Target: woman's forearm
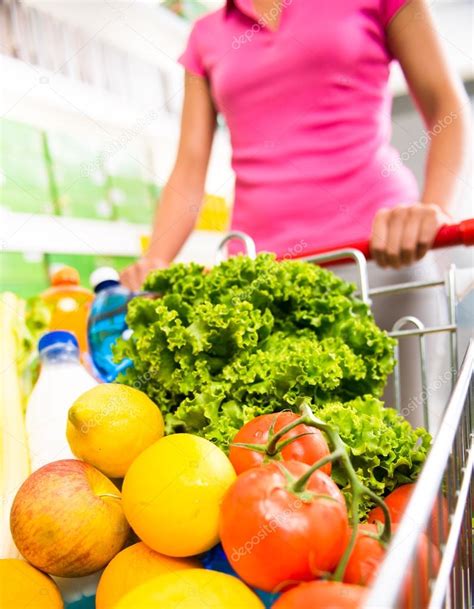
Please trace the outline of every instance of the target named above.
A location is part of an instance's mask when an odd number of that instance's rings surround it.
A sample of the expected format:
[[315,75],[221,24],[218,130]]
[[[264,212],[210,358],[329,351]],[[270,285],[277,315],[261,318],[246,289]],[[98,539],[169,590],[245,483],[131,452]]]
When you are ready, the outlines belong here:
[[423,203],[434,204],[443,211],[448,211],[453,204],[462,169],[466,145],[468,99],[460,83],[453,73],[448,61],[433,18],[427,0],[413,0],[405,3],[388,25],[386,31],[388,47],[401,66],[412,96],[424,120],[430,141],[425,172],[425,181],[421,199]]
[[460,184],[460,179],[463,167],[468,129],[467,101],[462,95],[454,102],[445,104],[429,120],[427,127],[430,137],[430,141],[425,170],[425,180],[421,200],[427,203],[435,203],[446,212],[450,211]]
[[155,214],[150,244],[146,256],[152,259],[161,261],[166,264],[170,263],[178,253],[193,229],[202,203],[204,191],[204,181],[202,173],[193,175],[192,171],[188,172],[183,168],[176,168],[172,173],[161,195],[160,202]]

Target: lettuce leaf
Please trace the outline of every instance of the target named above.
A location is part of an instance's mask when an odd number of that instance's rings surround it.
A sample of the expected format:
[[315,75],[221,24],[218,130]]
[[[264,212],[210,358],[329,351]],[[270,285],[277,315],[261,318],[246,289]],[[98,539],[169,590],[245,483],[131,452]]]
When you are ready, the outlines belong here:
[[[161,295],[155,300],[138,296],[129,303],[127,322],[133,333],[129,341],[120,341],[116,348],[116,359],[130,358],[134,365],[117,380],[145,391],[165,415],[167,431],[186,431],[198,434],[227,449],[234,435],[243,424],[259,414],[296,407],[302,396],[310,399],[316,410],[338,425],[367,482],[378,492],[417,475],[425,450],[414,445],[413,434],[419,433],[424,447],[428,441],[422,432],[415,432],[393,411],[384,409],[378,399],[394,364],[393,351],[394,341],[376,325],[370,309],[354,295],[354,286],[343,281],[328,270],[300,261],[277,262],[272,254],[260,254],[254,261],[242,255],[233,257],[208,271],[198,264],[177,264],[150,274],[143,288]],[[338,480],[343,488],[347,481]]]
[[[378,495],[382,496],[394,490],[397,486],[415,481],[418,473],[426,458],[431,442],[431,438],[427,431],[422,428],[415,429],[398,413],[394,409],[384,407],[384,403],[369,394],[344,403],[329,403],[320,407],[313,407],[315,414],[338,431],[347,448],[353,465],[362,482]],[[331,476],[342,489],[347,498],[350,498],[349,482],[343,469],[335,462]],[[365,496],[362,506],[363,512],[372,507],[372,501]]]

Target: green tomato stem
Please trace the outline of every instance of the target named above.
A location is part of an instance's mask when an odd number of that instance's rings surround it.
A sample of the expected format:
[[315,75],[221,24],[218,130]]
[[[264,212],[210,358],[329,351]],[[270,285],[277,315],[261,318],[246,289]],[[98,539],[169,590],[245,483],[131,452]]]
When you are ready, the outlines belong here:
[[[315,427],[325,432],[328,439],[330,447],[333,452],[329,456],[331,461],[338,457],[345,471],[348,478],[352,493],[351,510],[351,517],[352,531],[351,538],[338,565],[333,577],[334,581],[341,581],[342,579],[356,541],[359,523],[359,508],[361,496],[365,494],[372,498],[382,509],[384,513],[384,528],[380,538],[382,542],[386,543],[390,540],[391,532],[391,520],[389,512],[385,502],[381,499],[370,489],[361,483],[355,471],[350,459],[349,454],[344,443],[338,433],[331,427],[316,417],[307,403],[303,401],[300,407],[302,414],[300,422],[306,425]],[[302,479],[308,480],[311,474],[307,475],[310,469],[293,484],[299,487]]]
[[335,581],[342,581],[348,563],[356,542],[357,538],[359,523],[359,512],[360,494],[359,490],[352,488],[351,517],[352,531],[350,540],[340,560],[332,578]]
[[262,453],[266,453],[265,447],[266,446],[262,444],[244,443],[236,442],[238,443],[232,443],[231,446],[234,447],[243,448],[254,451]]
[[368,496],[372,498],[375,503],[380,506],[384,514],[384,521],[383,530],[379,537],[382,542],[387,543],[390,541],[391,535],[391,517],[387,506],[385,502],[370,489],[364,486],[365,491]]
[[[287,433],[296,427],[301,424],[301,419],[296,419],[280,429],[279,431],[273,434],[267,444],[266,443],[265,451],[268,456],[274,456],[281,448],[277,446],[280,439]],[[291,442],[292,441],[297,438],[290,438]]]
[[315,463],[302,475],[292,484],[290,490],[296,493],[302,492],[305,488],[310,478],[314,472],[323,466],[327,463],[332,462],[343,455],[341,453],[338,449],[328,455],[320,459]]
[[288,424],[276,433],[273,432],[275,421],[273,421],[269,431],[269,441],[265,444],[243,443],[232,443],[232,446],[264,453],[269,457],[274,457],[283,450],[286,446],[303,437],[312,433],[307,431],[284,440],[280,441],[283,436],[296,427],[301,424],[301,420],[298,419]]
[[277,453],[282,451],[286,446],[301,438],[305,436],[311,435],[314,433],[312,432],[303,432],[303,433],[290,437],[285,440],[280,441],[277,445]]

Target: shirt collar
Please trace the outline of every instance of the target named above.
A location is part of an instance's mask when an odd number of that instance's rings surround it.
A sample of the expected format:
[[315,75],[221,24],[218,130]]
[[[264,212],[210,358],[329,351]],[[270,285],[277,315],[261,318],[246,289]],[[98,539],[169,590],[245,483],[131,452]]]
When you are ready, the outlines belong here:
[[246,15],[254,19],[258,18],[257,17],[255,9],[254,10],[253,0],[226,0],[226,9],[227,15],[231,10],[231,9],[235,8]]

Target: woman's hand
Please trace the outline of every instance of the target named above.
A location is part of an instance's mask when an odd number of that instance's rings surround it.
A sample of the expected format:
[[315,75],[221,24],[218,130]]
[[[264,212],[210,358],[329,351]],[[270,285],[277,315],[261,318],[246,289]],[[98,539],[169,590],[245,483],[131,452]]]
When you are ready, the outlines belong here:
[[120,281],[124,286],[133,291],[139,291],[147,276],[151,271],[162,268],[166,268],[167,264],[161,259],[145,256],[123,270],[120,275]]
[[371,252],[374,259],[380,266],[398,268],[404,265],[409,265],[423,257],[431,247],[438,230],[444,225],[450,223],[451,219],[444,213],[440,207],[434,204],[422,203],[416,203],[412,205],[400,205],[391,209],[380,209],[375,216],[372,227],[371,246]]

